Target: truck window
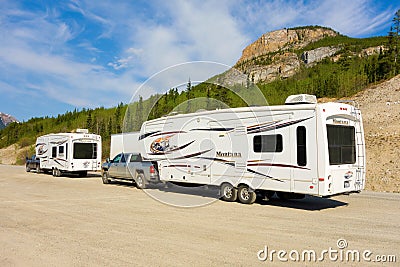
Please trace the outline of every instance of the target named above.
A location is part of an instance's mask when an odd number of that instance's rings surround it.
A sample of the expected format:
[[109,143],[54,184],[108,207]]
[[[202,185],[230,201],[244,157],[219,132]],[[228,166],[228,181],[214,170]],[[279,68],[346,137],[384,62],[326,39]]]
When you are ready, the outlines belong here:
[[119,163],[121,158],[122,154],[118,154],[117,157],[116,155],[112,161],[114,163]]
[[355,129],[353,126],[331,125],[327,125],[327,134],[329,155],[329,159],[330,165],[350,164],[354,164],[356,161],[355,136]]
[[122,154],[121,161],[121,163],[125,163],[126,161],[126,155],[124,154]]
[[283,150],[283,144],[282,137],[281,133],[276,135],[258,135],[254,136],[253,141],[253,148],[254,152],[282,152]]
[[297,145],[297,164],[300,166],[306,166],[307,164],[306,137],[306,128],[303,126],[299,126],[296,131]]
[[138,155],[132,155],[130,159],[130,162],[140,162],[140,156]]

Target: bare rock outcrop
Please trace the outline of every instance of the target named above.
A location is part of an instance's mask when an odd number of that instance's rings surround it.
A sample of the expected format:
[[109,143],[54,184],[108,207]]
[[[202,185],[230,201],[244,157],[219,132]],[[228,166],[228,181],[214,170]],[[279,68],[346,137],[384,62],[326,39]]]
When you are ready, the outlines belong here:
[[281,50],[296,49],[300,49],[308,45],[309,43],[317,41],[325,37],[330,36],[337,36],[338,33],[330,29],[319,27],[309,27],[311,28],[287,29],[283,29],[270,32],[264,34],[258,39],[243,50],[241,58],[238,60],[237,64],[239,64],[259,56],[267,54],[272,52],[276,52]]

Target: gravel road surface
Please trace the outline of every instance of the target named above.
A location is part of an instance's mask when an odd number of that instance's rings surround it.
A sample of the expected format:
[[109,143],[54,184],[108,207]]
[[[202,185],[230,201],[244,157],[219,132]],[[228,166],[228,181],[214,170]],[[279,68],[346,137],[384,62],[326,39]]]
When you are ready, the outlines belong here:
[[[128,183],[114,183],[103,186],[99,172],[86,178],[68,177],[56,178],[46,174],[26,173],[24,167],[0,165],[0,266],[222,266],[294,266],[341,266],[345,264],[353,266],[400,266],[400,194],[366,192],[327,199],[311,197],[301,200],[284,201],[276,199],[268,201],[259,201],[252,205],[214,201],[204,193],[190,196],[194,202],[208,200],[210,204],[194,208],[184,208],[163,204]],[[175,201],[184,194],[180,192],[166,192],[160,188],[154,188],[154,193],[168,196]],[[353,251],[360,253],[360,262],[351,260]],[[316,261],[312,260],[312,249],[316,254]],[[311,262],[307,259],[310,252]],[[387,261],[383,264],[375,261]]]

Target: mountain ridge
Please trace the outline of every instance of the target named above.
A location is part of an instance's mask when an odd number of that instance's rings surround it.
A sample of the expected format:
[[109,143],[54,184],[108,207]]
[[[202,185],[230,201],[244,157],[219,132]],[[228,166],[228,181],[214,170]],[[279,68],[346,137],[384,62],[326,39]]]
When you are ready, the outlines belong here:
[[4,113],[0,112],[0,129],[2,129],[6,127],[8,125],[13,122],[19,122],[16,118],[11,115]]

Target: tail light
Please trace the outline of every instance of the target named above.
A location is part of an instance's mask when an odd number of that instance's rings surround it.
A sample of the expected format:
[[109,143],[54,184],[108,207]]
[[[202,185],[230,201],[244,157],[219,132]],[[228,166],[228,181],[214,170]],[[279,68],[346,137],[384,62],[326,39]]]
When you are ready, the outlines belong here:
[[155,174],[155,168],[152,164],[149,169],[150,173],[151,174]]

